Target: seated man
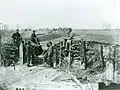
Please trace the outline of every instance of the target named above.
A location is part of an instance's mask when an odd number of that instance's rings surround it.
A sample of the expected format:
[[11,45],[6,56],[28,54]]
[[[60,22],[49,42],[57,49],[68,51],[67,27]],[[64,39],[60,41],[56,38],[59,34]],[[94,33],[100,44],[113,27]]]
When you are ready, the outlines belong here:
[[36,34],[35,35],[35,30],[34,30],[31,36],[31,41],[36,44],[38,44],[38,40]]
[[39,42],[39,45],[35,47],[35,55],[37,56],[42,54],[43,52],[42,46],[41,46]]

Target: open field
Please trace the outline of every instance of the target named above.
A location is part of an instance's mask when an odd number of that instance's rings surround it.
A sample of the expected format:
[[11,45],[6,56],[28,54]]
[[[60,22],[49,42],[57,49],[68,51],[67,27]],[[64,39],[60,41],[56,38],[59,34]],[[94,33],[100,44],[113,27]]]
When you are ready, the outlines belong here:
[[[96,30],[92,29],[94,30],[90,29],[92,30],[86,30],[76,29],[72,31],[74,32],[72,33],[74,33],[81,36],[81,35],[85,37],[82,38],[88,40],[93,40],[107,42],[112,42],[115,43],[113,42],[119,43],[120,37],[120,30]],[[3,42],[7,42],[11,40],[11,38],[12,34],[16,31],[12,30],[10,31],[2,31],[2,40]],[[49,39],[52,39],[50,40],[61,37],[63,35],[61,34],[52,34],[50,35],[43,35],[45,36],[41,35],[38,35],[38,37],[39,37],[41,41],[45,41]],[[20,31],[21,34],[23,38],[29,38],[32,32],[33,31]]]
[[78,30],[74,30],[73,33],[77,33],[79,35],[84,35],[83,39],[88,40],[92,40],[106,42],[115,43],[120,44],[120,41],[119,43],[120,39],[120,30],[106,30],[102,29],[104,30],[98,30],[100,29],[96,30],[92,29],[94,30],[82,30],[76,29]]
[[[38,30],[36,30],[37,36],[38,37],[40,41],[45,41],[55,39],[66,35],[67,33],[67,32],[53,33],[46,33],[48,32],[44,33]],[[16,32],[15,30],[4,30],[6,31],[1,31],[2,39],[2,43],[11,43],[12,39],[12,37],[11,39],[12,34]],[[28,31],[20,30],[20,33],[23,39],[30,39],[31,33],[32,35],[32,30],[30,31]]]
[[[108,43],[119,44],[120,46],[120,30],[93,30],[95,29],[87,30],[75,29],[71,32],[73,33],[77,36],[74,38],[79,39],[83,38],[85,40],[92,41],[96,41]],[[63,36],[65,36],[65,34],[63,35],[62,33],[58,34],[52,33],[54,34],[39,35],[38,36],[41,42],[42,47],[44,48],[45,47],[46,49],[46,43],[50,40],[54,43],[52,44],[58,43],[56,42],[61,41]],[[4,43],[8,42],[6,43],[11,43],[12,39],[11,38],[12,34],[16,31],[14,30],[10,30],[12,31],[2,31],[2,42]],[[21,30],[20,32],[23,38],[25,38],[29,39],[32,33],[32,31],[23,31]],[[37,33],[41,34],[40,30],[39,32],[38,30]]]

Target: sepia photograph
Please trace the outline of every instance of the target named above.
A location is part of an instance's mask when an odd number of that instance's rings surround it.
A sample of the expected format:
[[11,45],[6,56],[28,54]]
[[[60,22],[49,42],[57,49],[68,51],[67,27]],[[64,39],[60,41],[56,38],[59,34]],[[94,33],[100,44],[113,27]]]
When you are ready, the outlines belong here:
[[120,90],[120,0],[0,0],[0,90]]

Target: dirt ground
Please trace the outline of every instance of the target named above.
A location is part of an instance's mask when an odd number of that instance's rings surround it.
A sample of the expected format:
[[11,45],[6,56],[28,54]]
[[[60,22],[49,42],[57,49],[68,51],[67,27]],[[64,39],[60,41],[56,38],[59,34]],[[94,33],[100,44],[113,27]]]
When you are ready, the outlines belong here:
[[[69,90],[81,90],[79,86],[74,82],[71,79],[67,74],[59,69],[50,68],[46,67],[41,66],[43,65],[31,67],[28,68],[28,67],[24,65],[25,66],[16,66],[16,70],[13,69],[13,67],[3,68],[1,68],[2,75],[1,73],[0,76],[1,77],[3,78],[0,78],[1,85],[4,89],[5,90],[17,90],[14,88],[24,88],[28,89],[32,88],[38,90],[64,90],[69,88]],[[84,90],[91,90],[90,86],[88,85],[90,84],[83,84],[85,83],[81,84],[87,89]],[[91,84],[93,86],[98,84]],[[98,89],[93,89],[96,90]],[[2,85],[3,84],[5,85]]]

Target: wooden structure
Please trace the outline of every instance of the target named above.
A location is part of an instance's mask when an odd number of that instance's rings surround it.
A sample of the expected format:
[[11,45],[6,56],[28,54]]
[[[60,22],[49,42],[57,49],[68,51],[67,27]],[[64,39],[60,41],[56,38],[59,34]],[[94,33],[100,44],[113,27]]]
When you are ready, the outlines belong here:
[[[101,69],[99,70],[104,70],[106,67],[106,62],[111,59],[113,61],[112,66],[114,69],[112,72],[113,72],[113,77],[112,82],[113,82],[117,81],[115,80],[117,75],[114,75],[114,72],[116,72],[116,69],[115,68],[117,68],[116,64],[119,57],[117,56],[120,54],[116,53],[117,51],[114,47],[118,48],[116,49],[120,48],[120,46],[118,45],[116,45],[108,43],[93,41],[86,41],[82,39],[78,40],[74,39],[64,38],[64,40],[59,42],[58,44],[57,42],[58,47],[57,47],[59,54],[58,53],[59,59],[59,66],[65,66],[68,71],[69,72],[74,73],[72,72],[71,72],[71,68],[75,65],[71,63],[78,62],[80,61],[81,64],[79,65],[84,66],[84,70],[85,69],[91,68],[92,65],[92,71],[96,70],[96,68]],[[113,50],[111,51],[113,54],[112,58],[109,57],[109,51],[107,55],[108,56],[104,56],[105,52],[104,52],[106,48],[104,47],[108,47],[111,46]],[[70,43],[68,45],[68,42],[72,42]],[[79,70],[80,68],[81,67],[77,68]],[[69,40],[71,41],[68,41]]]
[[[6,66],[11,66],[11,65],[15,66],[15,62],[16,64],[18,62],[18,58],[16,54],[17,52],[17,48],[15,47],[11,44],[4,44],[2,47],[1,54],[2,52],[2,56],[3,66],[8,67]],[[14,68],[15,68],[15,67],[14,66]]]

